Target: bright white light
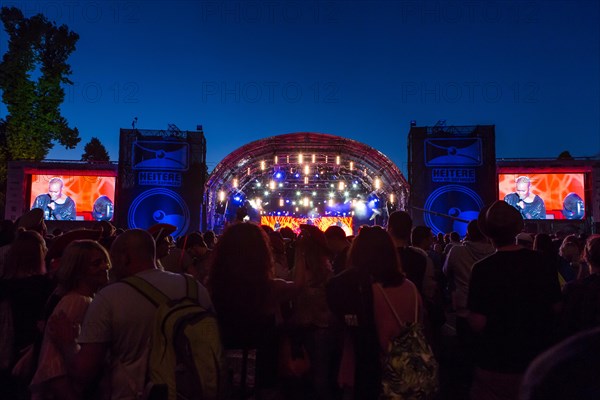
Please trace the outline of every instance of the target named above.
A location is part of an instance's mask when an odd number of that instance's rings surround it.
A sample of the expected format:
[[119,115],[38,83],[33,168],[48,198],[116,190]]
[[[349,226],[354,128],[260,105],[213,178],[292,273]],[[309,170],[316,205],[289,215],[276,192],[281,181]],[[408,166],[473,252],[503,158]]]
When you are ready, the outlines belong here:
[[359,200],[354,202],[354,214],[360,217],[365,216],[367,212],[367,208],[365,203],[364,202]]
[[260,210],[262,201],[261,200],[261,199],[257,197],[257,198],[249,200],[249,203],[253,209],[258,210]]
[[336,156],[336,165],[340,165],[340,156],[338,156],[340,155]]
[[338,188],[341,192],[342,191],[345,189],[345,183],[343,182],[339,182]]
[[265,161],[261,161],[260,164],[261,171],[262,170],[264,171],[265,169],[265,165],[266,167]]
[[238,188],[238,179],[236,178],[234,178],[232,184],[234,188]]
[[330,198],[334,198],[335,197],[335,193],[334,192],[330,192],[329,195]]
[[269,195],[269,191],[265,191],[264,194],[264,196],[268,196]]
[[297,196],[300,196],[301,194],[300,190],[299,192],[298,190],[296,193]]
[[276,154],[274,157],[274,163],[277,164],[278,164],[278,157]]
[[261,187],[261,183],[259,182],[257,182],[256,185],[256,187],[260,188]]
[[301,164],[303,163],[303,155],[304,154],[300,153],[298,155],[298,163]]
[[282,188],[284,186],[283,183],[279,183],[278,186],[280,188]]
[[354,162],[352,161],[351,160],[349,166],[350,164],[350,170],[352,171],[354,168]]
[[328,200],[328,204],[331,208],[333,206],[334,202],[333,198],[331,198]]
[[279,206],[282,207],[284,206],[284,199],[282,198],[280,198],[279,202]]
[[222,189],[219,193],[219,200],[220,202],[224,202],[225,198],[225,193]]
[[316,158],[315,154],[312,154],[312,163],[315,163]]
[[304,168],[304,173],[305,175],[309,175],[310,173],[310,169],[308,164],[306,164]]
[[348,197],[349,196],[349,192],[347,191],[345,191],[344,194],[345,197]]
[[315,191],[313,191],[312,194],[314,196],[316,196],[317,192]]
[[275,181],[271,180],[269,184],[269,188],[272,190],[276,189],[275,188]]
[[375,189],[378,189],[376,190],[380,189],[381,185],[381,182],[379,178],[376,178],[375,181]]
[[308,178],[307,175],[304,179],[304,184],[308,184]]
[[309,199],[308,197],[304,197],[303,201],[303,205],[304,207],[308,207],[309,205]]
[[390,203],[392,203],[393,205],[394,201],[394,194],[392,193],[389,198],[390,199]]

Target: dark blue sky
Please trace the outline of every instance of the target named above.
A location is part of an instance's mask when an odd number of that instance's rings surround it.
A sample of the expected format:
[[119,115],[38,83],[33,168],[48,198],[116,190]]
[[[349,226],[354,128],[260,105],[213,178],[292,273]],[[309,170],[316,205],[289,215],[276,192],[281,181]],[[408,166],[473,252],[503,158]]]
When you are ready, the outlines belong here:
[[[202,124],[207,138],[207,160],[211,170],[226,154],[251,141],[279,134],[301,131],[323,132],[358,140],[383,152],[406,173],[407,135],[411,119],[421,126],[446,120],[448,125],[495,124],[497,157],[555,157],[565,149],[575,156],[600,155],[600,27],[600,9],[597,1],[463,1],[393,2],[263,1],[196,2],[190,1],[2,1],[3,5],[16,5],[29,16],[40,12],[60,24],[64,23],[81,36],[70,61],[74,74],[62,110],[71,125],[79,128],[82,138],[81,146],[70,152],[57,145],[47,158],[80,159],[84,145],[94,135],[104,143],[114,161],[118,159],[119,128],[129,128],[134,117],[138,117],[138,129],[166,129],[169,122],[185,131]],[[0,33],[0,53],[6,50],[7,34]]]

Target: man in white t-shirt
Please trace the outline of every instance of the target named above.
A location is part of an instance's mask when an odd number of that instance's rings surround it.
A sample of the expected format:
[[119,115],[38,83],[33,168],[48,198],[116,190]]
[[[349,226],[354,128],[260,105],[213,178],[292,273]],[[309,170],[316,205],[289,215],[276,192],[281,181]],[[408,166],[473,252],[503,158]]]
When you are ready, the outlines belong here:
[[[97,293],[87,311],[78,340],[80,351],[73,356],[72,371],[72,379],[78,391],[82,392],[102,371],[108,353],[111,366],[105,371],[111,375],[111,399],[136,399],[143,391],[147,359],[146,354],[156,308],[140,293],[125,283],[117,282],[105,287]],[[184,275],[157,270],[155,259],[155,244],[151,235],[144,230],[134,229],[125,232],[116,238],[111,248],[111,256],[114,274],[119,279],[135,275],[145,280],[173,299],[184,297],[186,293],[186,283]],[[208,292],[200,283],[198,299],[200,305],[214,311]]]

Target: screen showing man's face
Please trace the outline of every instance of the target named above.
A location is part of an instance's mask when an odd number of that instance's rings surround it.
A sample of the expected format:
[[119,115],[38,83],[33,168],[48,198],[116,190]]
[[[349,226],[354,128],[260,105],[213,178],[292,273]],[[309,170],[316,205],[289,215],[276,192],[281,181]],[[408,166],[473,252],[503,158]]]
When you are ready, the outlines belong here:
[[48,192],[52,200],[52,201],[56,201],[61,195],[62,189],[62,185],[59,183],[54,183],[49,185],[49,189]]
[[516,191],[520,199],[522,200],[529,196],[529,184],[525,182],[521,182],[516,184]]

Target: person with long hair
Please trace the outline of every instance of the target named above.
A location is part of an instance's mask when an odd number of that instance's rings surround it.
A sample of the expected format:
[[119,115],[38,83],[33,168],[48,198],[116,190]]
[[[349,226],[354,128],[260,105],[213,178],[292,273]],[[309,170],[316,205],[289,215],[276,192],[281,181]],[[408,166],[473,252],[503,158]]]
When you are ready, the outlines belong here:
[[[8,250],[4,272],[0,284],[0,301],[7,306],[4,311],[11,314],[13,325],[13,334],[12,355],[8,368],[8,372],[12,369],[20,353],[25,355],[31,344],[36,355],[41,342],[44,304],[54,288],[54,284],[47,274],[44,260],[47,250],[44,238],[37,232],[20,228],[15,239]],[[7,389],[3,392],[12,398],[19,399],[27,397],[28,380],[32,376],[28,376],[21,379],[9,378],[9,381],[2,385]],[[0,340],[8,340],[6,337]]]
[[[387,295],[400,319],[407,323],[415,322],[422,322],[423,314],[422,298],[415,292],[416,286],[404,276],[397,252],[388,233],[379,226],[373,227],[363,227],[353,242],[350,251],[350,263],[372,279],[372,287],[375,323],[382,352],[387,350],[389,342],[400,333],[401,329],[385,300],[383,292]],[[415,321],[415,307],[419,310],[417,321]]]
[[400,333],[400,327],[384,297],[384,291],[402,321],[409,323],[415,320],[415,307],[418,306],[418,322],[422,322],[422,301],[415,284],[405,277],[397,251],[389,234],[379,226],[363,226],[352,242],[348,258],[348,269],[331,280],[328,286],[328,301],[335,314],[344,321],[346,331],[344,348],[338,381],[354,399],[378,398],[381,392],[381,356],[387,349],[391,339]]
[[216,244],[212,265],[209,272],[208,285],[220,325],[225,348],[236,349],[257,348],[256,386],[260,388],[272,388],[276,382],[276,350],[275,329],[276,319],[281,302],[288,301],[296,295],[300,286],[294,283],[274,278],[274,269],[273,258],[267,234],[259,225],[241,222],[228,226]]
[[[106,249],[97,242],[92,240],[78,240],[69,244],[62,255],[57,273],[58,285],[57,292],[61,297],[52,314],[64,313],[69,320],[78,326],[83,320],[84,314],[98,289],[107,284],[109,279],[110,259]],[[49,399],[67,399],[74,398],[69,383],[65,361],[59,350],[49,336],[45,333],[40,354],[38,367],[31,383],[32,392],[34,400]]]

